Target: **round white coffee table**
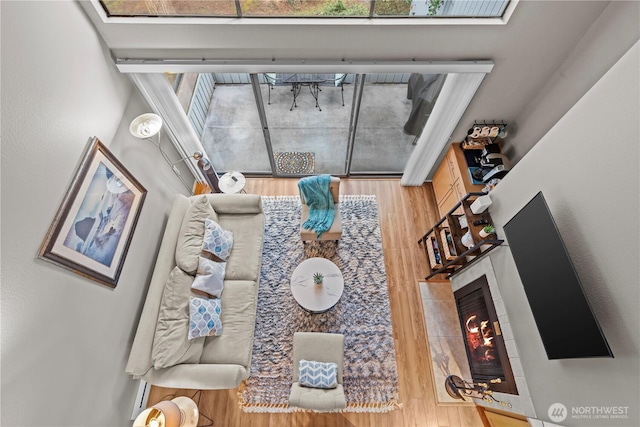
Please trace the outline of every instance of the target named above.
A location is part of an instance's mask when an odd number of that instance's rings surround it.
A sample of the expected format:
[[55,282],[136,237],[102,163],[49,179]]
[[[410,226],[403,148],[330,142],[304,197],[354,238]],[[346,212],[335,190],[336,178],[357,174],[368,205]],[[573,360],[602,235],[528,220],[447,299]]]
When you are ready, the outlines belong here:
[[[328,259],[316,257],[307,259],[298,265],[291,276],[291,291],[294,298],[302,308],[312,313],[321,313],[327,311],[336,305],[342,295],[344,287],[344,282],[343,277],[338,267]],[[324,277],[322,286],[314,284],[313,277],[314,273],[321,273]]]
[[235,194],[241,192],[244,188],[246,183],[246,179],[242,173],[231,171],[233,172],[228,172],[221,176],[219,179],[218,185],[221,191],[226,194]]

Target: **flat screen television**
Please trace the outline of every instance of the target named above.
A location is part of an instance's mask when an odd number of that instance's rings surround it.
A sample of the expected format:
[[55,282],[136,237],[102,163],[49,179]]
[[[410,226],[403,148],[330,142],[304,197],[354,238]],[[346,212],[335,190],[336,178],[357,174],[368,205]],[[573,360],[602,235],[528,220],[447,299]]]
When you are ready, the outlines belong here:
[[503,228],[545,349],[549,359],[587,358],[592,357],[613,357],[611,350],[586,297],[583,291],[582,285],[542,193],[541,191],[521,209]]

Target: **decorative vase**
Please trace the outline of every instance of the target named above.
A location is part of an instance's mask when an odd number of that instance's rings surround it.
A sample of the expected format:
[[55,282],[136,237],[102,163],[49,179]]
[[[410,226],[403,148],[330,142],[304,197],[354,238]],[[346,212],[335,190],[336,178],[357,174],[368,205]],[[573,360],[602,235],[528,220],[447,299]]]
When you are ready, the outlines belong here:
[[[495,230],[492,226],[489,226],[485,227],[479,231],[479,235],[481,238],[485,238],[494,233],[495,231]],[[486,229],[489,228],[489,230]]]
[[465,247],[470,248],[474,246],[473,238],[470,231],[469,231],[461,237],[461,242]]
[[323,282],[323,275],[320,273],[315,273],[313,276],[313,281],[316,286],[322,286]]

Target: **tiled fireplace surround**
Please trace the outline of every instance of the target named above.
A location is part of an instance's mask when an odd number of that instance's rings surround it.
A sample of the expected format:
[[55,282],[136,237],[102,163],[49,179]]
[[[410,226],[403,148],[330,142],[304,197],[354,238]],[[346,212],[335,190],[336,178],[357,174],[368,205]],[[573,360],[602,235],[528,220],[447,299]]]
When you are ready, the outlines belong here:
[[486,276],[505,344],[519,395],[514,395],[495,392],[494,396],[499,400],[510,403],[512,407],[508,408],[496,403],[490,403],[476,399],[477,404],[502,410],[506,410],[532,418],[537,418],[535,413],[513,334],[496,278],[490,258],[486,257],[480,260],[466,269],[458,273],[451,278],[451,287],[453,292],[457,291],[483,275]]

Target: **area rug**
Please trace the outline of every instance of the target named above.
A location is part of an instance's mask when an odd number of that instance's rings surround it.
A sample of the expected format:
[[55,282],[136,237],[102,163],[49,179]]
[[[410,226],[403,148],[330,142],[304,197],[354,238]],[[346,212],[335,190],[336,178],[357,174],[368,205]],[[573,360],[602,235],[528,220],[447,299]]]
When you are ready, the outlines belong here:
[[[239,388],[239,404],[245,412],[291,412],[297,409],[287,406],[292,379],[292,355],[293,333],[299,331],[340,333],[345,336],[343,383],[347,404],[346,412],[386,412],[397,408],[398,378],[387,284],[375,196],[340,196],[340,208],[344,231],[340,242],[310,242],[303,246],[299,233],[301,207],[299,197],[262,197],[266,223],[252,362],[250,376]],[[297,265],[309,257],[324,257],[335,263],[343,274],[345,286],[340,302],[326,313],[310,314],[299,306],[291,294],[290,277]]]
[[309,174],[314,173],[314,160],[315,154],[311,152],[275,152],[274,156],[277,174]]

